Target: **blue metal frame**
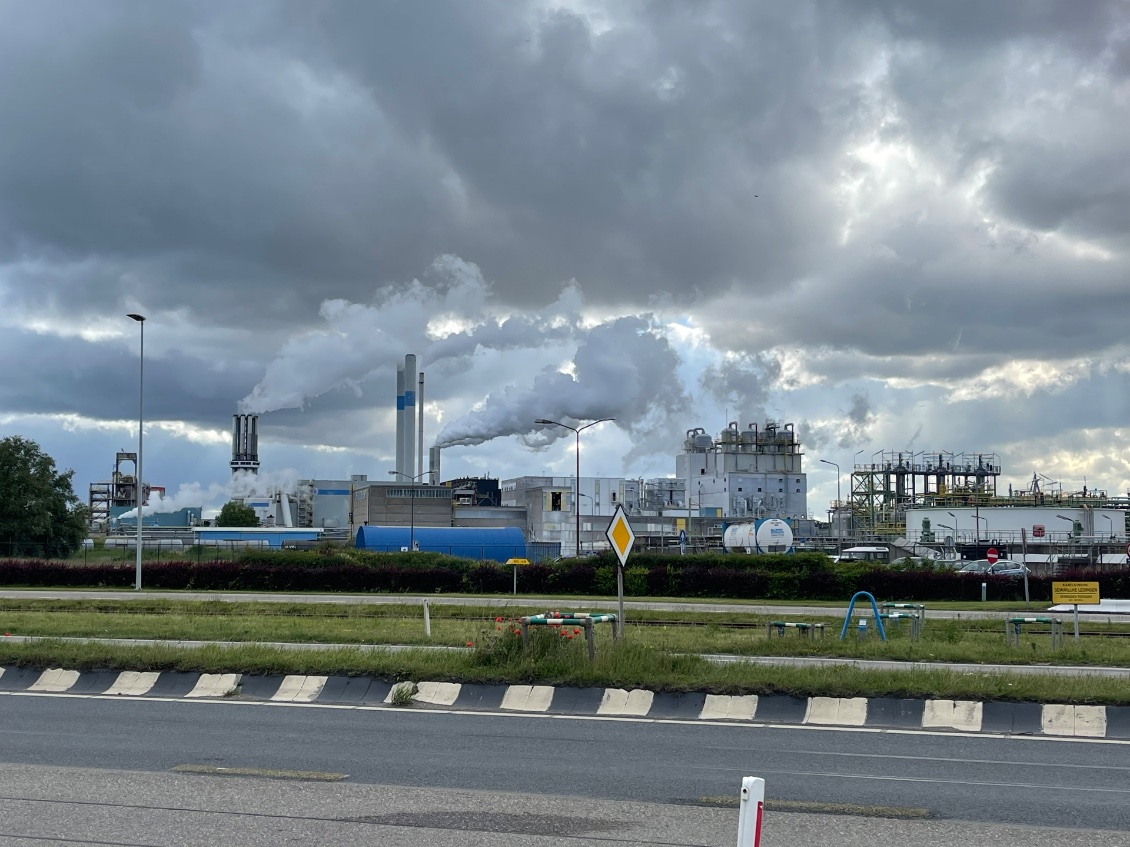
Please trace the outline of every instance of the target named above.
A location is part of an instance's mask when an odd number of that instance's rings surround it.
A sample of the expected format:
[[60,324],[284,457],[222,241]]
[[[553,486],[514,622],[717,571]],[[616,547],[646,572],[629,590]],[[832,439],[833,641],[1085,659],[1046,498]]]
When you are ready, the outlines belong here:
[[853,612],[856,600],[861,597],[865,597],[870,601],[878,630],[881,640],[886,641],[886,637],[877,603],[873,595],[868,592],[860,591],[855,594],[851,599],[845,618],[841,634],[841,640],[845,639],[848,628]]

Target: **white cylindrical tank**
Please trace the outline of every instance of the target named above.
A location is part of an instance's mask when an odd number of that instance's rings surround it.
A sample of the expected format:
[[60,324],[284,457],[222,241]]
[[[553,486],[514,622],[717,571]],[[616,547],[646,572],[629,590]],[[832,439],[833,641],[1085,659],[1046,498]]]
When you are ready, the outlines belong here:
[[743,552],[748,554],[756,552],[756,525],[752,523],[741,523],[727,526],[723,538],[723,549],[728,552]]
[[755,531],[757,551],[761,553],[783,553],[790,552],[793,548],[794,537],[791,528],[788,523],[780,519],[770,518],[759,522]]

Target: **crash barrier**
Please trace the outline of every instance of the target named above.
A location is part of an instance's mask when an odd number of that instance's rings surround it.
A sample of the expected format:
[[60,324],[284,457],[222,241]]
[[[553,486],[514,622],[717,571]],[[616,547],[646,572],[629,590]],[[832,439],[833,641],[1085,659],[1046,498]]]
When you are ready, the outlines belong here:
[[521,636],[524,648],[529,646],[529,627],[534,626],[561,627],[580,627],[584,629],[590,661],[595,657],[594,624],[601,623],[612,623],[614,639],[620,637],[620,624],[616,615],[611,613],[601,613],[549,611],[543,614],[525,616],[519,619]]
[[820,638],[824,637],[825,624],[819,623],[797,622],[781,621],[772,621],[767,624],[767,634],[769,638],[773,637],[775,632],[777,637],[783,637],[787,629],[795,629],[798,636],[812,638],[815,633],[819,633]]
[[1014,617],[1006,620],[1005,625],[1007,644],[1019,648],[1023,626],[1027,624],[1046,624],[1050,625],[1051,647],[1055,649],[1063,646],[1063,631],[1062,622],[1059,618],[1041,617]]
[[[870,603],[881,640],[886,641],[886,636],[878,606],[873,595],[868,592],[860,591],[853,595],[846,613],[840,639],[844,641],[850,623],[856,601],[860,598],[866,598]],[[859,618],[858,633],[860,637],[867,637],[867,618]]]
[[916,612],[919,617],[919,629],[924,626],[926,615],[926,608],[924,604],[912,603],[906,603],[886,602],[880,605],[883,610],[910,610]]
[[921,634],[922,618],[918,612],[891,612],[880,614],[880,618],[897,624],[903,620],[910,620],[910,638],[915,641],[919,640]]

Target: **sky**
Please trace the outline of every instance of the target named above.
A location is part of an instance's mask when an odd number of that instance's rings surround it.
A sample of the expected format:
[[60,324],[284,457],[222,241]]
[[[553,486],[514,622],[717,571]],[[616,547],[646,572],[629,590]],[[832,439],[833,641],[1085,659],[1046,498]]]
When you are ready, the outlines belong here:
[[111,475],[115,451],[137,447],[140,327],[125,314],[144,313],[144,477],[183,503],[217,508],[230,494],[231,414],[258,412],[263,485],[301,478],[387,478],[393,465],[396,363],[414,352],[425,375],[425,444],[444,443],[443,476],[572,475],[574,434],[533,419],[580,423],[614,417],[582,434],[582,475],[669,477],[687,429],[793,422],[806,454],[811,512],[822,516],[840,481],[846,497],[850,468],[882,451],[995,453],[1004,469],[1001,485],[1025,486],[1036,472],[1070,490],[1130,491],[1130,238],[1130,5],[1122,1],[820,0],[563,0],[216,0],[96,3],[0,0],[0,421],[0,435],[33,438],[73,475],[77,494]]

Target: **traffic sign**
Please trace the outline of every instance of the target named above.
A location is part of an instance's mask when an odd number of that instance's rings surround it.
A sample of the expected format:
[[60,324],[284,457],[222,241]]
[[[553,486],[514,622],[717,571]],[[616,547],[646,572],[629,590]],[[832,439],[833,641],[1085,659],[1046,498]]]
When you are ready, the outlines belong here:
[[1083,581],[1081,582],[1052,582],[1052,601],[1056,604],[1085,605],[1100,604],[1100,594],[1099,581]]
[[634,543],[635,535],[625,514],[622,505],[618,505],[612,520],[607,529],[605,534],[618,558],[621,566],[623,568]]
[[997,562],[999,558],[999,554],[996,548],[989,548],[987,552],[986,557],[989,563],[993,564]]

